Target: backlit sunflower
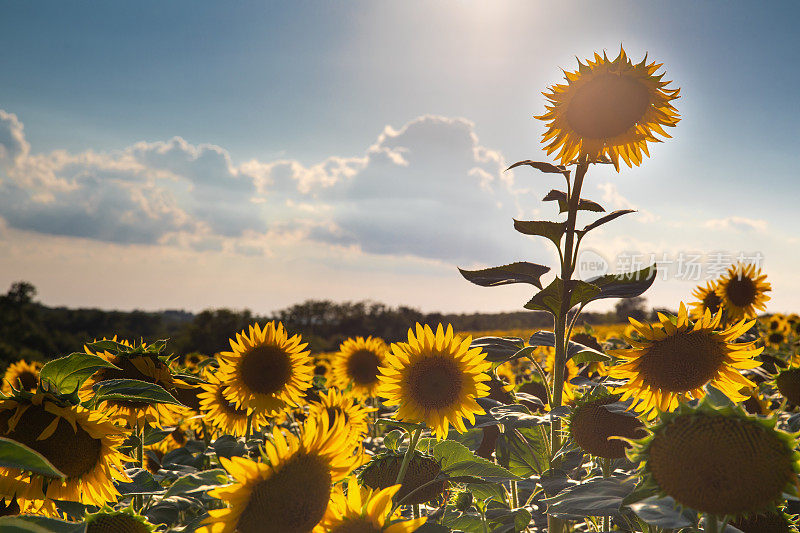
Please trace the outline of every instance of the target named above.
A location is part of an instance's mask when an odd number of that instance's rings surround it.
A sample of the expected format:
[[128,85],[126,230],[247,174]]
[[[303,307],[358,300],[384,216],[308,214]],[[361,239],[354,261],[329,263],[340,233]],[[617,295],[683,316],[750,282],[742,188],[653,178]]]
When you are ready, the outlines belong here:
[[766,345],[776,349],[778,349],[789,340],[785,332],[780,330],[775,331],[770,331],[765,335],[764,340]]
[[176,449],[178,449],[185,446],[192,437],[188,422],[180,421],[174,427],[167,436],[157,443],[152,445],[151,449],[156,450],[164,454]]
[[299,439],[292,434],[284,435],[277,427],[273,432],[273,439],[265,444],[262,463],[235,456],[230,460],[220,457],[220,462],[234,479],[234,484],[212,490],[208,494],[224,501],[229,507],[210,511],[206,526],[197,531],[208,533],[260,533],[279,524],[281,533],[309,533],[325,515],[332,489],[332,484],[345,478],[353,468],[352,444],[346,439],[342,419],[329,426],[327,416],[320,421],[311,418],[306,422]]
[[608,409],[609,405],[618,401],[619,396],[609,394],[600,387],[579,399],[569,418],[567,425],[569,434],[575,443],[585,452],[594,456],[613,459],[624,457],[628,444],[618,438],[635,439],[646,436],[645,426],[639,419],[629,413],[615,412]]
[[400,517],[399,508],[393,516],[389,517],[392,507],[392,501],[394,496],[400,488],[400,485],[395,485],[379,491],[374,491],[367,488],[359,487],[356,478],[352,477],[347,480],[347,495],[341,484],[334,489],[329,505],[322,522],[314,529],[314,533],[413,533],[426,522],[427,517],[408,520],[404,520]]
[[664,74],[656,74],[662,64],[646,63],[646,57],[634,65],[621,47],[618,57],[613,60],[595,53],[594,60],[587,60],[585,64],[578,62],[578,71],[565,73],[566,83],[552,86],[543,94],[549,101],[544,115],[536,117],[548,123],[542,140],[549,155],[557,151],[561,164],[565,165],[577,158],[588,158],[588,162],[596,162],[608,157],[618,171],[620,156],[629,167],[641,164],[644,155],[650,156],[646,142],[661,142],[657,136],[670,137],[662,127],[674,127],[680,119],[671,102],[679,97],[679,89],[668,88],[669,81],[662,81]]
[[[564,381],[562,392],[562,402],[571,402],[575,397],[576,387],[569,382],[579,374],[579,369],[576,363],[572,359],[568,359],[565,366]],[[544,366],[544,370],[547,372],[551,387],[554,378],[555,362],[555,349],[552,347],[540,347],[536,350],[545,357]]]
[[[94,373],[84,384],[79,392],[82,401],[89,401],[94,397],[93,386],[101,381],[115,379],[134,379],[159,385],[169,392],[173,392],[175,384],[170,371],[165,362],[154,353],[119,353],[115,355],[108,351],[94,352],[85,346],[86,353],[103,358],[119,368],[104,368]],[[173,422],[184,408],[176,405],[160,403],[151,404],[143,402],[120,400],[109,400],[98,403],[97,409],[105,413],[114,421],[124,421],[131,427],[148,423],[160,426],[166,426]]]
[[451,424],[461,433],[465,432],[464,417],[474,424],[474,414],[484,414],[484,409],[476,402],[476,398],[489,395],[489,386],[484,383],[490,380],[491,363],[485,360],[485,355],[480,348],[470,348],[471,336],[462,339],[454,335],[452,326],[448,324],[446,332],[440,323],[435,334],[429,326],[416,324],[416,334],[409,328],[408,343],[394,343],[386,359],[386,366],[380,368],[381,373],[378,394],[386,399],[385,404],[399,407],[395,416],[397,420],[412,422],[424,422],[439,439],[446,438]]
[[694,289],[692,294],[698,301],[690,303],[692,309],[690,313],[692,319],[700,320],[707,310],[714,316],[721,309],[722,301],[720,297],[717,293],[717,282],[707,282],[706,286],[699,286]]
[[28,508],[33,504],[39,514],[56,515],[52,500],[62,500],[80,502],[84,504],[101,506],[108,502],[115,502],[120,495],[112,481],[130,481],[123,468],[123,463],[132,460],[116,450],[127,434],[97,411],[89,411],[80,406],[62,405],[49,395],[38,393],[29,397],[17,396],[0,400],[0,435],[24,444],[42,455],[66,476],[65,480],[52,479],[10,468],[0,468],[0,492],[16,496],[21,507]]
[[96,513],[89,514],[85,517],[86,529],[86,533],[153,533],[156,529],[154,525],[147,521],[145,517],[135,512],[132,508],[126,507],[118,511],[106,506]]
[[271,321],[262,329],[257,323],[249,327],[249,332],[243,331],[230,341],[232,351],[219,353],[220,365],[218,377],[226,385],[224,396],[240,408],[272,415],[288,406],[296,406],[301,404],[304,391],[312,386],[313,368],[309,350],[305,350],[307,344],[302,343],[300,335],[289,337],[282,323]]
[[5,372],[0,390],[1,393],[12,394],[12,387],[18,390],[23,390],[32,392],[37,389],[39,378],[39,373],[42,367],[41,363],[37,361],[28,363],[23,359],[9,365]]
[[183,361],[183,365],[188,369],[193,371],[198,369],[200,364],[208,358],[208,356],[196,352],[192,352],[184,356]]
[[721,312],[712,318],[708,312],[694,324],[690,323],[685,305],[681,303],[676,323],[666,316],[659,313],[660,322],[651,326],[629,319],[643,339],[626,339],[633,348],[613,351],[614,355],[626,361],[609,369],[609,377],[629,380],[613,392],[623,393],[621,399],[634,398],[636,411],[646,413],[650,419],[657,415],[656,410],[670,411],[676,408],[680,400],[703,397],[706,393],[704,386],[709,383],[735,401],[744,401],[747,397],[739,392],[744,387],[753,387],[754,383],[742,376],[738,370],[754,368],[762,364],[754,359],[764,348],[754,348],[754,342],[734,343],[736,339],[752,326],[753,321],[742,321],[724,330],[718,330],[721,318]]
[[771,291],[771,285],[766,280],[766,274],[761,274],[760,268],[757,270],[754,264],[747,265],[737,264],[730,267],[728,271],[718,282],[717,292],[730,319],[752,318],[756,317],[758,311],[766,310],[765,302],[771,299],[765,292]]
[[383,366],[389,350],[384,341],[376,337],[357,337],[348,339],[341,344],[338,351],[331,360],[334,384],[343,391],[352,385],[352,392],[361,398],[374,397],[379,384],[379,367]]
[[680,505],[705,513],[736,518],[774,509],[774,505],[784,500],[784,493],[796,494],[800,456],[795,450],[795,436],[775,429],[776,419],[746,416],[738,407],[714,408],[702,402],[698,407],[692,408],[683,403],[676,412],[663,414],[660,423],[651,428],[652,435],[640,440],[629,454],[631,460],[640,464],[639,470],[644,477],[644,488],[651,487],[663,495],[671,496]]
[[[218,375],[209,373],[205,376],[208,383],[199,385],[203,392],[198,394],[199,408],[204,420],[222,433],[237,436],[246,436],[248,413],[246,409],[241,409],[225,398],[224,393],[225,386],[220,380]],[[268,418],[264,411],[253,412],[251,429],[256,432],[266,425]]]
[[346,395],[335,389],[330,389],[325,393],[321,394],[319,401],[310,404],[308,416],[313,417],[327,416],[332,421],[338,418],[344,419],[344,428],[350,438],[355,442],[360,443],[362,437],[368,430],[368,414],[377,410],[376,409],[363,407],[350,395]]

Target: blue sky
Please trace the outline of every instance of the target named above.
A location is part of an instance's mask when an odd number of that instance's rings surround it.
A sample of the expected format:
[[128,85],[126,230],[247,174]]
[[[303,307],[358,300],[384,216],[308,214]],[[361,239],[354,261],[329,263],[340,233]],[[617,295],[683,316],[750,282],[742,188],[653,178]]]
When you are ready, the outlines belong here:
[[[635,206],[640,212],[597,232],[585,244],[612,262],[622,253],[661,254],[761,253],[774,290],[770,310],[796,311],[800,285],[794,273],[799,254],[796,234],[800,124],[795,28],[800,6],[790,1],[759,10],[748,2],[292,2],[191,3],[3,2],[0,20],[0,174],[0,285],[29,278],[46,303],[128,309],[248,307],[263,313],[307,298],[368,299],[446,311],[517,309],[530,296],[524,287],[482,289],[463,282],[455,268],[526,260],[553,263],[547,245],[514,233],[510,218],[551,218],[555,213],[538,199],[560,182],[522,170],[504,174],[501,169],[518,159],[544,159],[538,140],[544,125],[533,118],[545,105],[540,92],[596,49],[615,55],[621,43],[635,60],[647,51],[683,91],[677,106],[683,117],[671,140],[652,149],[653,157],[634,170],[592,169],[584,195],[612,208]],[[694,282],[671,276],[657,282],[648,296],[652,304],[673,307],[689,297]]]

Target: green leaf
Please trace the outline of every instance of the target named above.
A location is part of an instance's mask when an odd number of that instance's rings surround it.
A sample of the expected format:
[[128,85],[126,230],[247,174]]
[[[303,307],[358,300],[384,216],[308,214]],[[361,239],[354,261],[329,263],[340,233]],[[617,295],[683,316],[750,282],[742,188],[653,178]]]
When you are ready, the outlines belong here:
[[212,469],[182,476],[171,485],[164,496],[164,498],[179,495],[194,494],[200,492],[204,492],[221,486],[231,484],[225,469]]
[[[542,201],[557,201],[559,205],[559,209],[560,213],[566,213],[569,209],[566,192],[553,189],[543,199]],[[601,205],[593,201],[585,199],[579,199],[577,210],[582,210],[596,212],[604,212],[605,210]]]
[[595,286],[599,287],[600,291],[590,301],[609,298],[629,298],[638,296],[644,293],[654,282],[657,272],[657,266],[654,264],[636,272],[621,274],[610,274],[590,279],[586,281]]
[[654,496],[629,505],[630,509],[643,520],[648,523],[659,527],[663,529],[678,529],[691,526],[696,523],[696,518],[689,509],[682,511],[678,509],[675,501],[669,497],[660,497]]
[[551,269],[545,266],[527,262],[516,262],[506,265],[478,270],[469,270],[459,269],[460,273],[469,281],[477,285],[487,287],[497,286],[518,283],[527,283],[542,289],[540,277]]
[[500,362],[515,358],[515,355],[525,348],[525,344],[523,339],[516,337],[493,337],[480,337],[472,340],[469,348],[481,348],[486,354],[486,360],[493,362]]
[[515,475],[526,478],[543,473],[549,468],[549,459],[547,451],[547,445],[540,429],[535,427],[518,427],[502,433],[497,440],[495,452],[498,463],[509,469]]
[[405,436],[405,433],[401,430],[392,430],[384,436],[384,440],[383,443],[386,448],[390,450],[397,451]]
[[[523,508],[510,510],[505,508],[491,508],[486,511],[486,521],[488,525],[488,530],[494,533],[517,533],[525,530],[532,519],[530,512]],[[468,533],[483,533],[487,531],[484,527],[483,520],[480,514],[475,512],[455,512],[445,514],[441,520],[443,524],[456,530]]]
[[636,212],[636,210],[630,209],[624,209],[622,210],[616,210],[598,219],[592,223],[587,225],[583,229],[578,231],[579,234],[584,234],[596,228],[617,218],[626,214]]
[[555,173],[564,174],[568,172],[565,166],[561,165],[556,165],[546,162],[540,162],[529,160],[524,160],[515,163],[505,170],[509,170],[525,165],[530,166],[544,173]]
[[460,443],[448,440],[444,440],[436,444],[433,449],[433,455],[441,465],[443,472],[450,476],[470,476],[479,477],[488,481],[505,481],[518,478],[506,469],[476,455]]
[[131,479],[130,483],[118,481],[114,483],[121,495],[148,495],[163,494],[165,490],[154,478],[150,472],[141,468],[132,468],[125,471]]
[[183,405],[162,387],[156,384],[134,379],[112,379],[98,382],[93,387],[96,402],[109,401],[107,400],[155,404],[163,403],[181,406]]
[[[526,309],[547,311],[556,316],[560,314],[562,295],[564,286],[564,282],[557,276],[548,286],[539,292],[528,302],[524,306]],[[597,298],[601,291],[599,287],[591,283],[579,280],[570,280],[567,284],[570,296],[568,309],[571,309],[577,305],[587,303]]]
[[77,352],[64,357],[45,363],[40,372],[40,381],[44,390],[55,392],[66,395],[70,395],[76,392],[90,376],[98,370],[105,368],[119,368],[100,357],[81,352]]
[[69,522],[53,518],[33,515],[20,515],[12,516],[0,517],[0,530],[4,533],[84,533],[86,530],[86,523]]
[[522,221],[514,219],[514,228],[519,232],[526,235],[542,236],[552,241],[558,247],[560,247],[560,243],[563,236],[566,231],[567,226],[566,222],[536,221]]
[[625,497],[629,495],[634,489],[635,485],[633,481],[616,478],[609,478],[595,477],[577,485],[566,488],[554,496],[543,500],[548,506],[548,514],[568,519],[577,519],[589,516],[610,516],[617,515]]
[[[0,437],[0,466],[7,468],[14,468],[29,472],[34,472],[50,478],[64,479],[66,476],[61,472],[47,459],[36,451],[21,443],[4,437]],[[24,420],[19,422],[24,424]]]

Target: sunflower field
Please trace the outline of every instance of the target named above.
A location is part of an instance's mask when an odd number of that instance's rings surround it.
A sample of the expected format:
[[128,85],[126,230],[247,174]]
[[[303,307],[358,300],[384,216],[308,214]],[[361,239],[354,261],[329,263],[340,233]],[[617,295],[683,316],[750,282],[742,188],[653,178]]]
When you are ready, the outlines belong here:
[[553,327],[534,331],[464,332],[445,324],[410,324],[405,341],[390,343],[373,336],[349,338],[333,353],[312,353],[300,335],[273,321],[230,332],[230,350],[214,354],[173,355],[166,340],[149,343],[116,338],[97,340],[43,365],[20,360],[5,369],[0,400],[0,532],[118,533],[179,532],[222,533],[313,533],[663,532],[764,533],[797,531],[795,513],[800,512],[800,354],[800,315],[765,314],[771,285],[756,264],[734,264],[719,278],[695,289],[674,315],[658,313],[658,320],[592,328],[577,325],[579,315],[592,301],[638,297],[652,285],[658,268],[581,280],[573,278],[580,243],[594,229],[632,211],[614,211],[577,230],[576,215],[605,212],[603,206],[579,196],[591,165],[640,166],[650,143],[663,140],[680,119],[673,102],[680,96],[654,62],[632,62],[623,49],[615,59],[597,54],[547,91],[545,149],[557,162],[521,161],[511,167],[527,167],[566,180],[566,190],[553,189],[543,200],[556,203],[564,221],[514,221],[516,231],[549,240],[559,253],[554,278],[545,287],[541,280],[552,268],[527,262],[459,272],[470,282],[484,287],[523,283],[537,289],[524,308],[551,313]]

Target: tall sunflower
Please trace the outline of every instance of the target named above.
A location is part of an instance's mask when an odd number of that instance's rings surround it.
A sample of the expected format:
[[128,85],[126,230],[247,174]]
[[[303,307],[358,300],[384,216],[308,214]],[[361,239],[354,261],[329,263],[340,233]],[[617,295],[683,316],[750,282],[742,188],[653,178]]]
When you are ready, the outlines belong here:
[[41,514],[55,515],[52,500],[76,501],[84,504],[101,506],[109,502],[115,502],[120,495],[112,480],[130,481],[124,470],[123,463],[132,460],[116,450],[127,434],[97,411],[89,411],[79,406],[63,405],[50,395],[38,393],[30,396],[16,396],[0,400],[0,435],[24,444],[42,455],[66,476],[65,480],[47,479],[46,489],[43,476],[9,468],[0,468],[0,489],[5,494],[16,494],[19,505],[24,508],[33,504]]
[[448,324],[446,332],[440,323],[435,334],[429,326],[416,324],[416,334],[409,328],[408,343],[391,344],[391,352],[387,357],[385,367],[381,367],[380,386],[377,394],[387,399],[384,404],[400,406],[395,416],[398,420],[412,422],[424,422],[438,438],[446,438],[451,424],[461,433],[465,432],[464,417],[474,424],[474,414],[484,414],[484,409],[476,402],[476,398],[489,395],[490,388],[485,382],[490,380],[491,363],[485,360],[485,355],[480,348],[469,348],[472,338],[468,336],[462,339],[454,335],[452,326]]
[[692,408],[683,403],[674,413],[664,413],[659,424],[651,428],[652,435],[640,440],[629,454],[630,459],[640,464],[639,468],[644,478],[644,485],[672,498],[680,505],[708,514],[738,518],[773,509],[776,504],[784,499],[784,493],[797,494],[800,455],[794,449],[796,444],[794,436],[775,429],[776,419],[746,416],[738,407],[714,408],[702,401],[699,406]]
[[400,489],[400,485],[395,485],[379,491],[374,491],[368,488],[360,487],[355,477],[350,477],[347,482],[347,493],[345,494],[343,485],[336,486],[322,522],[314,529],[314,533],[413,533],[426,522],[427,517],[405,520],[401,519],[398,508],[394,515],[390,516],[394,496]]
[[366,398],[374,396],[380,383],[379,376],[379,368],[383,365],[389,350],[382,338],[370,337],[365,338],[361,337],[350,338],[341,343],[339,350],[333,357],[331,361],[334,385],[343,390],[351,386],[354,394],[361,398]]
[[722,306],[722,300],[717,293],[717,282],[707,282],[706,286],[699,286],[694,289],[692,294],[698,301],[691,303],[691,318],[696,319],[701,319],[707,310],[715,316]]
[[[236,436],[245,436],[247,429],[248,410],[239,408],[224,397],[225,386],[216,374],[208,373],[205,377],[208,383],[199,385],[203,392],[198,394],[199,410],[207,422],[224,434],[228,434]],[[257,431],[266,425],[268,419],[265,411],[252,411],[252,417],[251,426],[252,430]]]
[[633,348],[614,351],[610,353],[626,361],[609,369],[609,377],[629,380],[613,392],[623,393],[621,399],[634,398],[636,411],[647,413],[649,419],[657,415],[655,410],[670,411],[677,407],[679,401],[690,397],[701,398],[706,394],[705,385],[711,384],[735,401],[743,401],[748,398],[739,391],[744,387],[753,387],[753,383],[741,375],[739,370],[754,368],[762,364],[754,359],[764,348],[754,348],[754,342],[734,343],[736,339],[751,327],[753,322],[742,321],[724,330],[717,330],[721,320],[721,312],[712,318],[709,312],[693,324],[689,321],[686,306],[681,302],[676,324],[667,316],[659,314],[660,323],[649,326],[629,318],[642,339],[626,339]]
[[5,372],[0,389],[1,393],[12,394],[12,387],[18,390],[23,390],[31,392],[37,390],[39,379],[39,373],[42,367],[41,363],[37,361],[29,363],[23,359],[9,365]]
[[224,392],[225,397],[239,408],[261,412],[271,415],[289,406],[296,406],[300,404],[305,390],[311,387],[313,378],[313,368],[309,350],[305,350],[307,344],[302,343],[300,335],[289,337],[282,323],[271,321],[262,329],[257,323],[249,327],[249,332],[243,331],[230,341],[232,351],[220,353],[219,379],[226,385]]
[[766,310],[765,302],[771,299],[765,292],[771,291],[771,284],[766,281],[767,276],[753,264],[746,265],[740,264],[732,265],[727,272],[718,282],[717,292],[730,319],[752,318],[756,317],[758,311]]
[[566,83],[552,86],[543,94],[549,101],[545,114],[535,117],[548,123],[542,140],[549,155],[557,151],[561,164],[565,165],[577,158],[588,158],[588,162],[598,162],[608,157],[618,171],[620,156],[629,167],[641,164],[644,155],[650,156],[646,142],[661,142],[657,135],[669,138],[663,127],[673,127],[679,122],[679,115],[671,102],[679,97],[679,90],[667,87],[670,81],[662,81],[664,74],[656,74],[662,64],[646,63],[646,57],[634,65],[621,47],[618,57],[613,60],[595,53],[594,60],[588,59],[585,64],[578,62],[578,71],[565,73]]
[[284,533],[309,533],[324,516],[330,498],[332,484],[345,478],[354,466],[353,446],[348,441],[343,430],[343,420],[337,420],[330,426],[326,416],[319,420],[310,418],[305,424],[299,439],[292,434],[284,435],[279,428],[274,429],[272,441],[265,444],[262,463],[234,456],[231,460],[220,458],[220,462],[234,479],[234,484],[213,490],[208,494],[226,502],[230,507],[208,511],[210,516],[204,523],[209,524],[198,531],[208,533],[259,533],[278,524]]
[[367,408],[360,405],[352,396],[344,394],[340,391],[332,388],[325,393],[321,394],[319,401],[310,403],[308,417],[318,417],[327,416],[331,421],[340,418],[344,421],[344,429],[347,433],[349,438],[356,442],[360,442],[363,435],[368,431],[368,414],[377,410],[373,408]]

